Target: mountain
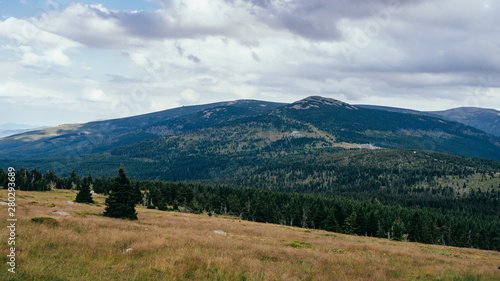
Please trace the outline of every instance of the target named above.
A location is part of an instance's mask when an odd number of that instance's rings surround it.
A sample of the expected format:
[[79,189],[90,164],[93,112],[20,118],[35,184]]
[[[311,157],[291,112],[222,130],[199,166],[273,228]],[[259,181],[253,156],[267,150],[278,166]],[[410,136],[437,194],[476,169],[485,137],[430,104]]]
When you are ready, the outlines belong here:
[[135,143],[139,141],[157,138],[165,132],[156,132],[153,127],[169,120],[200,112],[207,109],[224,106],[230,106],[248,112],[256,112],[276,108],[284,104],[250,100],[237,100],[239,101],[224,102],[193,106],[187,106],[138,116],[79,124],[67,124],[25,133],[0,139],[0,146],[1,158],[26,159],[35,159],[73,155],[78,155],[104,152],[114,147]]
[[[312,149],[326,147],[356,148],[362,143],[371,143],[378,147],[398,149],[424,149],[450,153],[500,159],[500,143],[499,139],[473,128],[456,122],[446,121],[432,117],[420,116],[360,108],[336,100],[318,97],[311,97],[269,111],[259,112],[232,110],[228,107],[220,107],[185,116],[148,127],[145,132],[161,133],[168,137],[139,142],[110,150],[111,155],[160,160],[173,160],[174,155],[184,154],[189,155],[201,150],[206,156],[211,153],[220,154],[265,152],[276,153],[283,150],[291,144],[298,149]],[[291,137],[293,131],[300,132],[300,137]]]
[[46,128],[48,127],[21,124],[10,123],[0,124],[0,138],[22,133],[34,130]]
[[454,121],[479,129],[489,134],[500,137],[500,111],[490,109],[471,107],[463,107],[451,109],[443,111],[420,111],[408,109],[390,107],[367,105],[355,105],[358,107],[403,113],[420,115],[441,118],[445,120]]
[[[309,97],[291,104],[268,103],[259,101],[239,101],[179,108],[151,114],[106,121],[61,126],[0,139],[1,158],[10,160],[0,161],[0,167],[13,165],[52,169],[66,174],[76,169],[86,173],[109,174],[122,163],[143,178],[159,178],[165,180],[203,180],[233,177],[245,178],[250,175],[266,172],[268,165],[280,166],[283,161],[291,161],[298,167],[306,165],[313,155],[328,155],[333,158],[342,151],[348,159],[363,144],[397,151],[389,155],[403,154],[401,149],[429,150],[466,156],[500,159],[500,139],[475,128],[456,122],[433,117],[371,109],[355,106],[336,100],[320,97]],[[378,157],[371,154],[361,153],[367,157]],[[416,154],[420,157],[435,157],[422,154]]]
[[336,100],[318,97],[310,97],[298,102],[275,109],[275,111],[282,116],[309,123],[318,128],[335,135],[337,141],[355,143],[373,143],[377,146],[388,148],[417,148],[463,155],[500,159],[500,138],[489,135],[482,131],[456,122],[448,121],[429,116],[425,116],[364,108],[350,105]]
[[495,136],[500,137],[500,111],[492,109],[488,109],[471,107],[463,107],[459,108],[456,108],[443,111],[432,111],[427,113],[433,114],[439,116],[444,119],[459,122],[467,125],[473,127],[477,128]]

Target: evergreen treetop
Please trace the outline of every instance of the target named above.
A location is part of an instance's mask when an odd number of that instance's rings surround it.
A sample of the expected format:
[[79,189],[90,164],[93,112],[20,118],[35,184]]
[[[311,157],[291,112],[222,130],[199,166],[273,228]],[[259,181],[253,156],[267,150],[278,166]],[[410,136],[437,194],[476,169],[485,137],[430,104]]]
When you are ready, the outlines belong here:
[[131,186],[130,181],[127,176],[123,166],[121,166],[118,172],[118,177],[115,178],[112,184],[109,196],[106,200],[107,207],[105,209],[104,216],[116,218],[128,219],[133,220],[137,220],[137,214],[135,210],[135,204]]
[[82,185],[80,190],[76,197],[76,198],[75,202],[80,203],[94,203],[90,190],[90,185],[89,181],[85,180],[86,181],[82,181]]

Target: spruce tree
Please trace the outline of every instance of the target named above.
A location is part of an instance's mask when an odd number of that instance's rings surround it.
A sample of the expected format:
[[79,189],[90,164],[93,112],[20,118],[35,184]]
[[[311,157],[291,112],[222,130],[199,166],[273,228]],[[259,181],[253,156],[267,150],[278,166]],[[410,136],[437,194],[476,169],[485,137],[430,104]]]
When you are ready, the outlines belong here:
[[139,204],[141,203],[143,199],[143,195],[140,189],[140,186],[139,181],[136,181],[134,186],[133,193],[133,199],[135,204]]
[[83,182],[82,180],[82,185],[80,190],[76,197],[76,200],[74,200],[78,203],[94,203],[90,190],[90,185],[89,181],[85,180]]
[[79,176],[77,176],[75,171],[73,170],[71,174],[68,179],[70,184],[69,189],[73,189],[79,185],[80,180]]
[[422,233],[422,223],[420,218],[419,213],[415,213],[410,222],[409,228],[408,229],[408,233],[410,241],[416,242],[420,242],[423,240],[421,239]]
[[116,218],[120,218],[133,220],[137,220],[137,214],[135,210],[135,204],[132,191],[131,184],[122,165],[118,171],[119,176],[115,178],[112,184],[109,196],[106,200],[107,207],[105,209],[104,216]]
[[344,221],[343,230],[344,228],[344,233],[349,234],[356,234],[359,228],[356,222],[357,215],[355,211],[353,211],[349,217]]

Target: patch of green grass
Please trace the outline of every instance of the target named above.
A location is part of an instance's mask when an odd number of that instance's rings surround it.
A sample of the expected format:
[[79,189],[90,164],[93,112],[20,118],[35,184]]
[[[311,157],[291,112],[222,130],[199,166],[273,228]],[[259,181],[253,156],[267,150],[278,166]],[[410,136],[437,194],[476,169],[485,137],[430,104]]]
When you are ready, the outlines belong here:
[[425,246],[421,248],[423,252],[432,254],[436,254],[445,256],[454,257],[460,257],[460,254],[456,253],[452,247],[443,248],[445,247],[438,248],[429,246]]
[[48,217],[34,217],[30,219],[32,220],[31,221],[35,223],[45,224],[52,225],[58,225],[58,221],[54,218]]
[[288,244],[288,246],[295,248],[308,248],[306,249],[312,248],[312,245],[310,243],[299,241],[294,241]]
[[44,206],[48,207],[52,207],[50,208],[57,206],[53,203],[49,203]]
[[102,216],[104,214],[99,213],[95,213],[91,211],[74,211],[75,214],[80,216],[84,216],[84,217],[88,215]]

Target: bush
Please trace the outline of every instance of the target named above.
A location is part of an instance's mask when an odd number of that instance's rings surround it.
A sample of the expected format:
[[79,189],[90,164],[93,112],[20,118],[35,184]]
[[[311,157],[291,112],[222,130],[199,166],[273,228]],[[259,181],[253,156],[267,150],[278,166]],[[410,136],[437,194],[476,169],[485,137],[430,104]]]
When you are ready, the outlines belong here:
[[48,217],[34,217],[30,219],[32,222],[37,223],[51,225],[55,226],[58,225],[58,221],[54,218]]
[[310,248],[313,246],[310,243],[298,241],[293,241],[293,242],[288,244],[288,246],[295,248]]
[[49,203],[44,206],[48,207],[52,207],[50,208],[57,206],[53,203]]
[[84,216],[84,217],[88,215],[102,216],[102,214],[95,213],[91,211],[74,211],[75,214],[80,216]]

